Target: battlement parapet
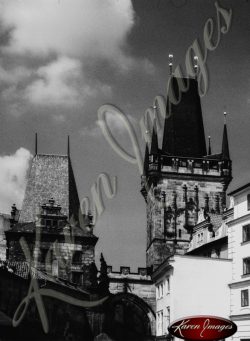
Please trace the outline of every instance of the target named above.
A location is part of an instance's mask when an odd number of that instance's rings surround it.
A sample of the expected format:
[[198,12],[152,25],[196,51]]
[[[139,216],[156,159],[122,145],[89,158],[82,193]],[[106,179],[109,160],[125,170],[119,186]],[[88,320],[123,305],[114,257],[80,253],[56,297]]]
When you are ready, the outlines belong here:
[[150,278],[147,274],[147,268],[138,267],[137,272],[132,272],[130,268],[130,267],[125,266],[121,266],[119,271],[113,271],[113,267],[112,266],[108,266],[107,271],[109,276],[116,277],[126,276],[138,278],[144,277],[145,279]]
[[190,174],[194,174],[206,176],[225,177],[231,177],[231,160],[224,160],[220,158],[207,157],[199,158],[185,157],[173,156],[159,155],[161,156],[153,155],[149,155],[149,166],[148,170],[149,174],[156,172],[167,173]]

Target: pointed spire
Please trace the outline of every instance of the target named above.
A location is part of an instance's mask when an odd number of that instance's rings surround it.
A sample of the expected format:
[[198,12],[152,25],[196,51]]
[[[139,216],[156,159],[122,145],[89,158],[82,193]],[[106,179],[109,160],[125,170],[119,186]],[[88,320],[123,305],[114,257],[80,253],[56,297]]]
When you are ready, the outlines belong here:
[[149,152],[148,143],[146,143],[145,152],[144,162],[143,175],[147,175],[149,162]]
[[[167,107],[168,109],[171,102],[171,114],[166,116],[164,126],[162,148],[162,152],[168,154],[175,156],[190,157],[202,157],[207,155],[206,142],[204,130],[201,106],[197,80],[192,78],[179,78],[173,77],[169,87],[167,98]],[[175,94],[176,98],[180,98],[180,102],[174,105],[172,101],[173,95],[172,94]],[[182,91],[185,85],[186,91]]]
[[211,138],[212,137],[208,136],[208,155],[211,155],[212,154],[211,147]]
[[[154,118],[153,127],[152,137],[151,142],[151,147],[150,154],[157,154],[158,152],[158,142],[157,131],[156,122],[156,118]],[[156,109],[155,106],[154,108]]]
[[70,137],[68,134],[67,147],[67,156],[70,156]]
[[222,149],[222,158],[228,160],[230,159],[229,148],[228,140],[227,129],[226,118],[227,114],[228,113],[224,112],[224,127],[223,132]]
[[37,155],[38,149],[38,140],[37,133],[35,133],[35,155]]

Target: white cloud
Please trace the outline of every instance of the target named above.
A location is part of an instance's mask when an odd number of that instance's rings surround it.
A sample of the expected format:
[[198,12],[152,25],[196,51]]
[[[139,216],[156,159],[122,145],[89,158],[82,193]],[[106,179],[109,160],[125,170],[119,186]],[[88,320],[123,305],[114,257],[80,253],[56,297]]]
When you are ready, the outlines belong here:
[[23,198],[25,189],[26,181],[26,176],[29,165],[29,161],[31,157],[30,152],[26,149],[20,148],[12,155],[0,156],[0,170],[1,168],[0,177],[0,185],[1,189],[0,196],[0,213],[10,213],[11,204],[16,203],[17,207],[20,209]]
[[3,84],[3,83],[8,84],[12,84],[10,85],[16,84],[24,80],[25,80],[32,75],[32,71],[29,69],[23,66],[17,66],[13,68],[8,69],[4,69],[0,64],[0,83]]
[[[26,98],[33,104],[44,105],[60,105],[69,106],[80,105],[84,97],[84,94],[80,94],[80,90],[82,83],[82,73],[80,61],[64,57],[63,57],[45,66],[39,67],[36,73],[37,79],[35,80],[26,88],[25,93]],[[88,87],[84,90],[88,92]]]
[[[0,20],[4,27],[10,30],[10,37],[9,44],[1,47],[5,57],[10,56],[15,59],[17,65],[8,66],[5,58],[6,67],[0,67],[0,81],[5,87],[2,91],[1,98],[4,104],[4,110],[17,116],[25,112],[29,104],[46,108],[49,106],[53,107],[62,106],[66,108],[81,107],[89,99],[102,95],[110,97],[112,93],[111,86],[100,81],[96,73],[95,66],[99,62],[105,60],[124,74],[132,70],[138,70],[153,75],[154,67],[149,60],[136,58],[126,53],[126,39],[134,24],[134,13],[131,0],[0,0]],[[28,57],[37,62],[30,64],[30,68],[24,67],[21,63]]]
[[10,52],[23,54],[25,52],[37,55],[43,54],[46,55],[52,52],[73,57],[101,57],[125,63],[131,63],[130,59],[127,60],[122,51],[127,35],[134,23],[134,14],[131,0],[51,0],[3,0],[1,4],[1,15],[4,25],[13,28],[11,41],[7,49]]
[[[2,99],[3,103],[8,103],[8,112],[16,116],[22,114],[24,109],[25,103],[43,107],[52,106],[62,106],[66,108],[82,106],[88,98],[95,97],[101,94],[111,97],[112,91],[110,86],[96,81],[87,79],[84,74],[81,62],[76,59],[61,56],[57,59],[45,65],[40,67],[36,70],[30,71],[20,67],[9,71],[9,72],[0,67],[0,80],[2,79],[7,86],[2,92]],[[25,86],[19,86],[23,80]]]
[[47,65],[39,68],[36,73],[37,79],[30,84],[28,86],[25,91],[25,97],[33,104],[46,106],[49,105],[62,105],[65,107],[82,106],[87,97],[95,97],[100,93],[111,94],[111,88],[107,85],[96,82],[88,83],[84,78],[81,62],[79,60],[66,57],[61,57]]

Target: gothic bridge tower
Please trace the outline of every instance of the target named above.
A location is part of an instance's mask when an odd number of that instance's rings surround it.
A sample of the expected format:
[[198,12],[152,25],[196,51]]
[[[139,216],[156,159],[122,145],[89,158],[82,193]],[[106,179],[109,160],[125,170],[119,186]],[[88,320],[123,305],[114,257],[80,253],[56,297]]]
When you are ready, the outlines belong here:
[[[154,122],[150,148],[146,145],[144,164],[144,173],[142,177],[142,185],[141,192],[146,201],[147,219],[147,267],[157,268],[168,256],[175,254],[185,254],[192,236],[193,227],[197,224],[200,214],[209,215],[212,220],[221,219],[221,215],[226,206],[226,190],[232,178],[231,163],[229,151],[226,122],[224,122],[224,127],[221,154],[211,154],[210,140],[207,152],[203,123],[202,113],[197,81],[193,79],[182,79],[189,83],[188,90],[182,93],[180,102],[176,105],[171,104],[171,114],[166,116],[163,137],[162,149],[159,148],[156,126]],[[177,79],[173,77],[173,90],[177,90]],[[166,106],[170,107],[169,94]]]

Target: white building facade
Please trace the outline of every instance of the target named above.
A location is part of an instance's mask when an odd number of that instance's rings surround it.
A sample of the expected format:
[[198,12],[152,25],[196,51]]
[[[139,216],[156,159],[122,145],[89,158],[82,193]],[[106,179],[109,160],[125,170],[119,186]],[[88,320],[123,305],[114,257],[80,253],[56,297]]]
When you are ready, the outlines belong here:
[[232,336],[232,340],[237,341],[250,341],[250,258],[250,184],[248,184],[230,193],[231,198],[231,202],[234,208],[234,213],[233,220],[228,223],[228,250],[229,256],[232,260],[232,273],[231,280],[229,284],[230,290],[230,319],[236,323],[238,327],[238,330],[236,334]]
[[156,335],[159,339],[166,340],[168,335],[168,329],[169,323],[177,319],[192,315],[215,315],[229,318],[230,313],[229,304],[228,305],[230,292],[228,285],[231,278],[231,260],[227,259],[217,259],[185,255],[175,255],[165,262],[157,269],[153,275],[153,279],[156,285]]

